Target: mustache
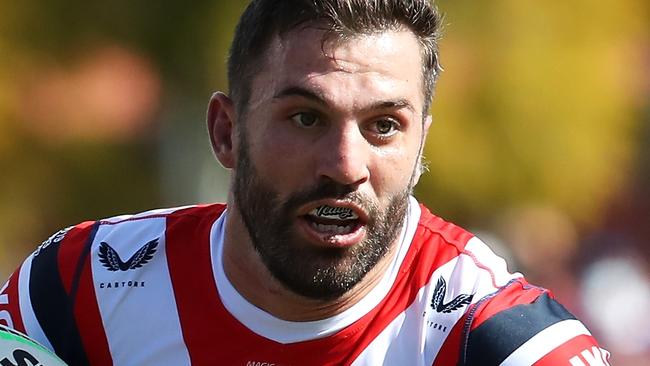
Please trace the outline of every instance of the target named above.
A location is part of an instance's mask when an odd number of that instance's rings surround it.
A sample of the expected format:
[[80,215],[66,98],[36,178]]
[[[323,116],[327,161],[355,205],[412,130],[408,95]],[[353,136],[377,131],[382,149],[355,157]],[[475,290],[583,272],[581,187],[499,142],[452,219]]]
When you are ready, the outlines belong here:
[[310,202],[323,199],[333,199],[342,200],[354,203],[368,213],[372,213],[377,212],[377,206],[372,200],[357,190],[356,185],[343,185],[330,180],[321,182],[316,186],[297,193],[288,198],[284,204],[285,212],[291,212],[304,205]]

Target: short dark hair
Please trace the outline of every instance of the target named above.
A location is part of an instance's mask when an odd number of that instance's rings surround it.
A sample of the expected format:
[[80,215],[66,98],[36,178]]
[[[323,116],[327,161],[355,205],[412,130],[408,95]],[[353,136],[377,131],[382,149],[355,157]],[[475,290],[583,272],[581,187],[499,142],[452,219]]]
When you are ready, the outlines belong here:
[[316,23],[325,25],[329,37],[344,39],[357,35],[366,35],[404,27],[413,32],[421,45],[423,77],[424,113],[428,111],[433,95],[435,84],[441,69],[438,54],[438,41],[440,33],[441,16],[429,0],[252,0],[242,15],[236,28],[228,62],[228,75],[230,94],[235,103],[238,112],[243,113],[250,98],[252,81],[274,36],[293,30],[303,24]]

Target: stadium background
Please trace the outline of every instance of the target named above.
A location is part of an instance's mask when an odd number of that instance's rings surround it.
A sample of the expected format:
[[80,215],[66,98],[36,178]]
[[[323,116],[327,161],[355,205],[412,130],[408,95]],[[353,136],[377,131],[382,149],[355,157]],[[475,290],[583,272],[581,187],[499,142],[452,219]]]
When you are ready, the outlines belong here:
[[[434,121],[425,154],[430,170],[417,188],[417,195],[436,213],[474,231],[510,261],[512,270],[523,271],[531,281],[553,289],[563,303],[586,321],[619,366],[650,365],[650,254],[650,4],[645,0],[592,1],[582,0],[532,2],[509,0],[481,1],[439,0],[437,5],[446,14],[441,53],[444,70],[432,108]],[[5,279],[26,255],[57,229],[85,220],[161,207],[225,199],[227,175],[212,158],[204,125],[205,106],[212,91],[226,89],[225,61],[235,22],[246,1],[193,1],[191,6],[172,0],[154,2],[57,0],[4,2],[0,18],[0,276]]]

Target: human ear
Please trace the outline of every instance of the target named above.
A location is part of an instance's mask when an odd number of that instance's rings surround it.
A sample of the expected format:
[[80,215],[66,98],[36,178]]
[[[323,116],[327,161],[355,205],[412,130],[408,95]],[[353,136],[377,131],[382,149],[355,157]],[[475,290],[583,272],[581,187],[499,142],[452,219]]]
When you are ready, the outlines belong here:
[[424,121],[423,126],[423,141],[426,141],[426,139],[429,129],[432,124],[432,116],[429,114],[427,114]]
[[228,96],[221,92],[215,92],[210,99],[207,115],[207,126],[213,151],[216,157],[224,168],[231,169],[234,167],[235,161],[233,145],[234,129],[233,125],[234,117],[234,109],[232,100]]
[[427,115],[424,120],[423,125],[422,137],[421,138],[418,155],[416,163],[415,170],[413,175],[411,184],[414,186],[418,183],[420,178],[425,171],[428,170],[423,161],[424,159],[423,154],[429,129],[432,123],[432,115]]

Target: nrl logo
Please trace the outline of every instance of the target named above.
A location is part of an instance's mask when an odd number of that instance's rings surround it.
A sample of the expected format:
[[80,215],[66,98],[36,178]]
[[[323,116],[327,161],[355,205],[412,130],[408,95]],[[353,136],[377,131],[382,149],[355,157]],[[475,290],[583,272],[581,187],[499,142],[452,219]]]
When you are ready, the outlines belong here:
[[440,277],[435,287],[431,307],[439,313],[450,313],[453,311],[457,310],[466,305],[470,304],[473,298],[474,294],[461,294],[457,296],[448,303],[444,303],[444,299],[446,291],[446,282],[443,277]]
[[121,259],[118,253],[106,242],[101,242],[99,250],[99,258],[102,265],[110,271],[126,271],[139,268],[148,263],[153,257],[156,251],[158,243],[158,239],[154,239],[144,245],[125,262]]

